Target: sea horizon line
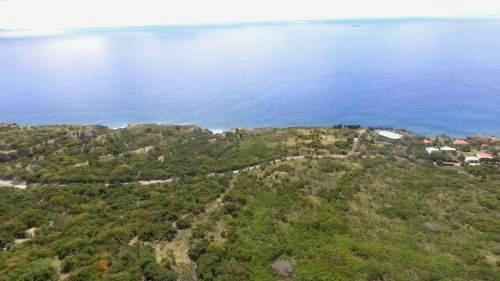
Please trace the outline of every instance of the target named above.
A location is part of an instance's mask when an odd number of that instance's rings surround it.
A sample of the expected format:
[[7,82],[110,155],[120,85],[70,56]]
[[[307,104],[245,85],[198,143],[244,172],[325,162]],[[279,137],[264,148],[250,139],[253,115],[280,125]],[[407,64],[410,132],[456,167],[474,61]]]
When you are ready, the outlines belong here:
[[500,21],[500,15],[490,15],[488,16],[470,16],[448,17],[430,17],[426,16],[418,17],[374,17],[352,18],[339,18],[311,19],[255,21],[210,22],[202,23],[172,23],[156,24],[134,25],[121,25],[99,26],[78,27],[30,28],[4,28],[0,27],[0,37],[26,37],[60,35],[75,33],[100,32],[137,31],[144,31],[157,29],[180,28],[226,28],[230,27],[287,25],[304,24],[339,24],[358,25],[371,23],[424,21],[442,22],[449,21]]

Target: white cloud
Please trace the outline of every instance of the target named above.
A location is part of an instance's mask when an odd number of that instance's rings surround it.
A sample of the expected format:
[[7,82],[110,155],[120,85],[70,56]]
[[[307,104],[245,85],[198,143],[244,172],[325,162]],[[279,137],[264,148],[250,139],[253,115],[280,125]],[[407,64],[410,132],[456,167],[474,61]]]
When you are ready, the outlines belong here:
[[212,23],[232,22],[322,19],[381,17],[463,17],[500,15],[500,0],[4,0],[0,0],[0,28],[13,29],[63,28],[105,26]]

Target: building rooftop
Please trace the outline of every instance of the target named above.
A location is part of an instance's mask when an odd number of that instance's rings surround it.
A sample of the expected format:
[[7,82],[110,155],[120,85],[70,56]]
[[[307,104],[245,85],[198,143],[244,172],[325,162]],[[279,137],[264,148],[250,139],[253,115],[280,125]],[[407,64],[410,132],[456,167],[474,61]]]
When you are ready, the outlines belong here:
[[491,154],[483,152],[479,152],[478,154],[477,152],[477,158],[484,159],[491,159],[493,158]]
[[428,154],[432,154],[432,152],[437,151],[439,151],[439,149],[434,147],[427,147],[426,150],[428,153]]
[[397,140],[401,139],[403,136],[400,134],[389,131],[381,130],[380,130],[376,133],[382,136],[390,139]]
[[432,140],[428,139],[424,139],[423,142],[424,144],[429,145],[427,144],[431,144],[434,142]]
[[458,139],[453,142],[455,145],[467,145],[469,144],[466,140],[460,139]]
[[466,156],[465,159],[466,162],[471,161],[478,161],[481,159],[475,156]]

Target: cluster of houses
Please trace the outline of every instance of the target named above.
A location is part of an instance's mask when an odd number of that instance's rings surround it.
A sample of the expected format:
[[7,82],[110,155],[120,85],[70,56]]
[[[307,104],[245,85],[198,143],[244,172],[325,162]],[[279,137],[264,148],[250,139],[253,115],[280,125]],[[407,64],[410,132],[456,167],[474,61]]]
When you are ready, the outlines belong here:
[[483,159],[487,159],[489,160],[493,159],[492,155],[488,153],[484,152],[480,152],[475,155],[477,156],[465,156],[465,163],[469,164],[470,165],[480,165],[480,161]]
[[[425,149],[429,155],[436,152],[457,152],[457,147],[461,148],[464,147],[469,147],[470,143],[466,140],[462,139],[456,139],[452,142],[455,147],[445,146],[438,147],[436,146],[432,146],[434,142],[430,139],[427,138],[422,141],[427,146]],[[463,158],[463,164],[473,166],[477,166],[481,165],[481,161],[487,160],[491,160],[494,158],[492,154],[485,151],[479,151],[467,152],[459,151],[459,153]],[[442,165],[449,166],[459,166],[462,164],[456,160],[446,160],[441,162]],[[486,148],[489,146],[486,144],[482,144],[481,148]]]
[[[473,166],[478,166],[482,163],[495,161],[495,158],[492,152],[496,151],[495,154],[500,152],[500,139],[494,137],[480,136],[476,136],[466,139],[451,139],[445,136],[429,139],[431,138],[424,138],[423,142],[426,152],[430,155],[437,156],[435,157],[430,157],[435,160],[438,164],[446,166],[460,166],[464,165]],[[376,130],[375,132],[380,140],[398,141],[405,137],[404,133],[398,133],[387,130]]]

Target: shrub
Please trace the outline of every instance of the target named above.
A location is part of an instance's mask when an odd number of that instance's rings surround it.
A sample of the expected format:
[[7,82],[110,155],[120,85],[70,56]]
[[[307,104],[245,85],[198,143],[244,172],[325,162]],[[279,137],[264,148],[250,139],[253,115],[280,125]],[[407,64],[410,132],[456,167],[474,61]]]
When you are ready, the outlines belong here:
[[185,217],[187,218],[182,218],[178,220],[177,219],[176,225],[178,229],[185,229],[191,227],[192,221],[193,220],[189,217]]
[[27,264],[24,264],[18,267],[9,273],[8,273],[6,281],[55,281],[59,279],[56,271],[51,264],[49,260],[38,260]]

